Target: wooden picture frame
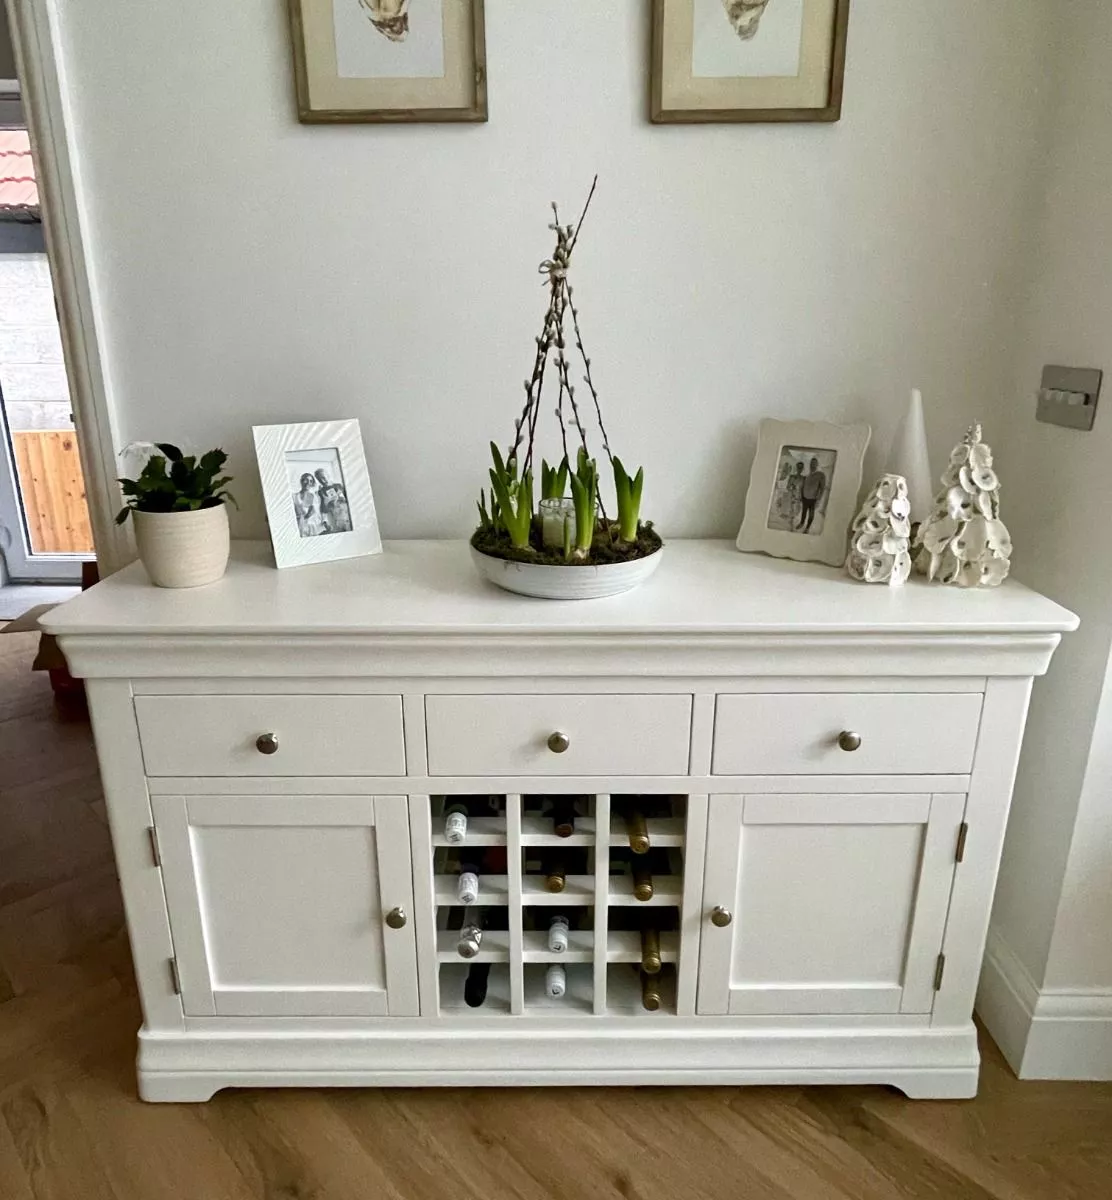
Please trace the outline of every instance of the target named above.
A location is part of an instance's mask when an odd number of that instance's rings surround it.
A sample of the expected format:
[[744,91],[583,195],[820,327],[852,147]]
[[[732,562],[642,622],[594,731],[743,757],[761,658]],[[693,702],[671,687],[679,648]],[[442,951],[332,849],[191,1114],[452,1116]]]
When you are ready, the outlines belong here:
[[[354,45],[351,53],[356,66],[341,63],[342,34],[335,23],[342,12],[344,21],[354,21],[358,36],[371,41],[358,49],[362,52],[403,44],[410,34],[408,0],[289,0],[296,97],[299,120],[303,123],[485,122],[488,116],[485,41],[484,0],[438,0],[442,21],[437,40],[442,58],[440,73],[420,74],[421,45],[409,57],[405,74],[360,75]],[[397,7],[398,17],[375,19],[374,13]]]
[[358,419],[345,419],[297,424],[254,426],[253,435],[276,566],[282,568],[380,553],[382,544]]
[[[803,6],[804,31],[800,51],[801,64],[796,75],[773,76],[695,77],[693,62],[694,33],[690,32],[695,6],[708,0],[653,0],[650,116],[653,123],[780,122],[836,122],[841,118],[850,5],[850,0],[793,0]],[[713,0],[723,8],[723,38],[730,37],[726,4]],[[815,103],[807,103],[808,93],[817,93]]]
[[846,558],[849,528],[856,513],[866,449],[872,436],[869,424],[839,425],[821,422],[761,420],[758,447],[750,477],[743,522],[737,540],[738,550],[762,552],[775,557],[842,566]]

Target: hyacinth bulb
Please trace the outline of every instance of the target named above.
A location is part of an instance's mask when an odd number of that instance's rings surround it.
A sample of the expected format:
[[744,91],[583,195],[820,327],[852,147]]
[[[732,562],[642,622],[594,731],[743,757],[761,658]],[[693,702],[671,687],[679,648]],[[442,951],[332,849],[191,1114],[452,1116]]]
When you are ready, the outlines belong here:
[[404,41],[409,31],[409,17],[408,10],[410,0],[359,0],[376,30],[391,41],[398,42]]
[[729,20],[737,35],[744,41],[752,40],[758,33],[761,19],[770,0],[722,0]]

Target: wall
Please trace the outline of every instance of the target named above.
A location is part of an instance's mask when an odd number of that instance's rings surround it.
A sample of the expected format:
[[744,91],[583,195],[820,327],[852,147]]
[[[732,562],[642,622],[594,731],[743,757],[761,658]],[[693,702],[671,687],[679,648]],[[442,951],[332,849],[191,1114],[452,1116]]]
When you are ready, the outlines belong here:
[[1039,0],[933,0],[930,5],[854,0],[843,120],[839,125],[656,127],[647,124],[649,6],[637,0],[487,0],[490,123],[477,127],[299,127],[294,118],[285,6],[272,0],[60,1],[60,22],[97,292],[103,302],[104,350],[121,441],[156,437],[228,448],[242,505],[237,533],[264,533],[249,425],[350,415],[361,417],[384,535],[461,535],[469,531],[490,437],[507,437],[544,303],[535,265],[549,253],[548,200],[575,212],[596,170],[601,184],[574,268],[594,366],[622,457],[647,466],[646,510],[668,534],[734,534],[739,523],[758,416],[866,418],[886,444],[914,383],[926,390],[930,438],[939,461],[971,418],[991,411],[1012,383],[1012,306],[1029,219],[1050,67],[1045,45],[1053,17]]
[[[1005,492],[1005,514],[1017,547],[1015,574],[1081,614],[1081,629],[1064,640],[1047,677],[1036,687],[994,912],[991,941],[997,961],[983,991],[982,1011],[1013,1063],[1027,1074],[1099,1074],[1112,1079],[1112,793],[1112,685],[1109,678],[1112,614],[1109,563],[1112,559],[1112,525],[1105,517],[1112,505],[1112,144],[1107,121],[1112,108],[1112,7],[1103,0],[1077,0],[1060,8],[1062,87],[1056,102],[1045,170],[1045,195],[1036,231],[1019,341],[1011,420],[1004,421],[996,449]],[[1044,362],[1105,368],[1105,398],[1092,433],[1080,433],[1033,422],[1034,397]],[[1007,991],[1024,994],[1022,1029]],[[1040,1044],[1030,1041],[1033,1017]]]

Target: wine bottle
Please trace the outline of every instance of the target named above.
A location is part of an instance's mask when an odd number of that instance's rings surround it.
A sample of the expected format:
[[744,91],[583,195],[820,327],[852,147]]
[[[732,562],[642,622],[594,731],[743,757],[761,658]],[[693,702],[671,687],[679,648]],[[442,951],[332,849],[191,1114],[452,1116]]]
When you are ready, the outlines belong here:
[[557,797],[552,800],[550,812],[553,822],[553,830],[555,835],[562,838],[571,837],[575,833],[576,810],[575,802],[573,797]]
[[566,862],[562,856],[554,856],[548,860],[545,881],[545,889],[551,893],[561,893],[565,890],[567,871]]
[[660,1009],[663,1000],[660,978],[656,975],[652,975],[642,972],[640,976],[643,1008],[648,1011],[654,1012]]
[[546,994],[552,998],[560,998],[564,996],[566,991],[566,972],[564,966],[560,964],[550,964],[547,969],[545,979]]
[[646,975],[658,975],[662,968],[659,933],[656,929],[643,927],[641,931],[641,970]]
[[444,834],[446,842],[450,845],[462,845],[466,839],[468,823],[468,808],[463,802],[455,802],[445,810],[444,819]]
[[645,817],[640,811],[635,809],[629,811],[626,816],[626,827],[629,847],[632,852],[639,855],[648,853],[651,848],[651,842]]
[[548,950],[553,953],[565,953],[568,947],[570,924],[568,918],[561,914],[553,917],[549,926],[547,941]]
[[479,888],[479,868],[477,864],[469,862],[461,862],[459,875],[457,883],[457,895],[460,903],[466,906],[477,903]]
[[464,915],[464,921],[459,933],[457,945],[457,953],[464,959],[472,959],[479,953],[483,939],[482,914],[474,914],[467,910]]
[[636,900],[643,902],[648,902],[653,898],[654,888],[652,874],[646,865],[637,864],[632,866],[633,894]]
[[468,1007],[476,1008],[482,1006],[486,999],[488,982],[491,967],[490,963],[471,963],[464,986],[464,999]]

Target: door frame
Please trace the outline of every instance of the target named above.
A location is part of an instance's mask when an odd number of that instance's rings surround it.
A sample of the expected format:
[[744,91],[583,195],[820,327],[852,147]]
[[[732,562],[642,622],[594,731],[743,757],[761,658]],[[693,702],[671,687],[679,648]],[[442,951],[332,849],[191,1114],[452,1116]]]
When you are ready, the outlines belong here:
[[107,374],[100,347],[100,305],[86,240],[85,182],[79,157],[72,148],[72,99],[67,85],[58,24],[58,0],[6,0],[25,116],[35,160],[47,254],[57,303],[65,363],[97,561],[102,579],[135,558],[131,534],[113,521],[121,503],[116,476],[116,448],[119,444]]

